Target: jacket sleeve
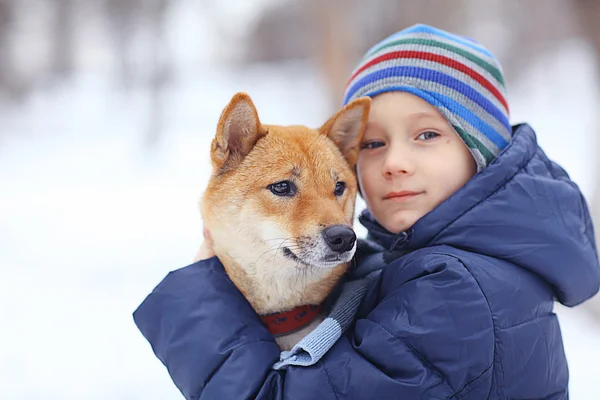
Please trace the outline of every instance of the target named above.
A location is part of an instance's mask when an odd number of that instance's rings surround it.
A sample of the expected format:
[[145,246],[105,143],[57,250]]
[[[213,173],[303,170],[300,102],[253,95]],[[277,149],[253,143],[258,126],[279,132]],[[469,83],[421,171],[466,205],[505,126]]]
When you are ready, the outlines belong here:
[[488,305],[476,281],[460,261],[445,254],[430,254],[407,264],[397,261],[387,266],[382,273],[380,298],[377,305],[366,317],[357,320],[354,329],[343,336],[318,363],[309,367],[292,367],[278,371],[270,369],[279,358],[279,348],[249,304],[228,278],[217,258],[199,262],[168,274],[133,314],[136,323],[186,399],[277,399],[448,398],[474,399],[487,398],[491,387],[494,346],[494,330]]

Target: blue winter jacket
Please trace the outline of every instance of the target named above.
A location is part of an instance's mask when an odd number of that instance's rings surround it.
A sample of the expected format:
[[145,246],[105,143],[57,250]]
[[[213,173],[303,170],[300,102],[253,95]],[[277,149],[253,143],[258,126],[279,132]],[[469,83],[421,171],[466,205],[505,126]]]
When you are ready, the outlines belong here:
[[382,268],[380,277],[364,299],[355,323],[316,365],[308,367],[291,367],[276,371],[271,368],[281,355],[278,346],[243,296],[230,281],[216,257],[169,273],[133,314],[136,323],[186,399],[335,399],[568,399],[568,372],[559,325],[552,308],[555,300],[572,307],[593,296],[599,289],[600,275],[591,220],[582,193],[558,165],[549,160],[537,144],[535,134],[527,124],[516,127],[512,142],[490,166],[475,176],[455,194],[417,222],[410,231],[394,235],[386,231],[365,212],[360,219],[369,230],[369,242],[363,242],[358,257],[359,267],[350,271],[347,280],[362,276],[370,270]]

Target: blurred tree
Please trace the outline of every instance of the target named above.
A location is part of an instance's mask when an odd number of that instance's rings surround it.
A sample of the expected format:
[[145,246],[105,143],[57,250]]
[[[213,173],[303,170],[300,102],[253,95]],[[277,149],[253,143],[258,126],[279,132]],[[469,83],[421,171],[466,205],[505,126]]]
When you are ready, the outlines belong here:
[[[163,125],[162,113],[164,105],[162,99],[164,90],[169,81],[171,66],[168,41],[166,40],[165,27],[166,21],[170,7],[174,2],[173,0],[103,0],[108,30],[112,40],[117,67],[117,80],[123,88],[128,89],[137,84],[143,85],[148,91],[149,106],[146,132],[144,141],[145,145],[154,145],[159,139],[162,133]],[[147,45],[136,47],[137,41],[140,37],[145,39]]]
[[[593,51],[596,62],[596,82],[600,82],[600,1],[596,0],[573,0],[573,4],[578,20],[578,25]],[[600,163],[594,160],[596,186],[590,204],[592,218],[595,222],[596,243],[600,244]],[[596,296],[591,302],[586,303],[586,307],[592,311],[600,320],[600,296]],[[600,145],[600,141],[597,139],[593,145],[597,147]],[[600,125],[600,118],[597,117],[596,123]],[[597,86],[592,86],[598,92]]]
[[600,1],[596,0],[573,0],[573,4],[578,18],[578,25],[581,30],[581,32],[585,37],[593,49],[597,60],[597,66],[600,71]]
[[164,90],[169,81],[171,65],[170,64],[168,54],[169,47],[165,35],[165,26],[168,9],[171,4],[171,0],[150,0],[147,4],[148,20],[148,26],[151,36],[151,50],[149,66],[149,83],[150,99],[149,122],[147,129],[146,140],[146,145],[154,145],[159,139],[163,131],[163,98]]
[[351,63],[355,57],[353,44],[356,32],[351,25],[351,9],[345,6],[348,0],[309,0],[304,3],[310,10],[307,14],[312,22],[312,28],[317,34],[319,40],[313,40],[308,45],[314,48],[309,50],[311,55],[315,56],[318,67],[328,87],[329,102],[331,109],[327,111],[330,113],[339,106]]
[[74,9],[76,5],[73,0],[54,0],[54,14],[52,30],[52,43],[53,49],[51,53],[52,58],[51,69],[54,76],[61,78],[65,78],[73,73],[74,69],[74,32],[73,27],[75,14]]
[[10,96],[13,90],[12,86],[14,70],[12,55],[10,38],[14,16],[14,6],[12,0],[0,0],[0,92],[7,92]]
[[[251,63],[258,62],[274,62],[282,60],[309,58],[316,47],[311,45],[320,39],[318,32],[320,27],[311,19],[316,14],[310,15],[311,3],[306,3],[310,0],[286,0],[266,8],[259,16],[257,21],[246,39],[248,44],[243,47],[244,51],[242,55],[243,61]],[[324,5],[328,0],[323,0]]]
[[108,33],[111,37],[115,55],[118,66],[117,73],[117,79],[124,88],[129,88],[132,84],[134,77],[132,62],[134,57],[132,44],[135,36],[136,26],[139,26],[139,21],[141,5],[141,0],[104,0],[106,21],[108,22]]

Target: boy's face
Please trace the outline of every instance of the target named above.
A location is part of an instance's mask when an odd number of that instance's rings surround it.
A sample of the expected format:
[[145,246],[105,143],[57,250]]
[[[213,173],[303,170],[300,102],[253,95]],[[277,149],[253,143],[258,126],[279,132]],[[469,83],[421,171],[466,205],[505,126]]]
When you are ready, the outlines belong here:
[[441,114],[431,105],[417,96],[403,92],[389,92],[374,96],[367,126],[361,145],[357,166],[357,173],[362,193],[368,208],[377,221],[390,232],[397,233],[409,229],[412,225],[463,186],[476,173],[476,163],[468,148]]

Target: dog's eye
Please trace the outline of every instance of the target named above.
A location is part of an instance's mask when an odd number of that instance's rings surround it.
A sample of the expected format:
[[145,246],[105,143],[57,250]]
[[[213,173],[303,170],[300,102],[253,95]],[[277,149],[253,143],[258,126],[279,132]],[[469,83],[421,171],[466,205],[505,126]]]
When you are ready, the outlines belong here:
[[335,197],[336,196],[340,196],[344,194],[346,187],[346,183],[344,182],[337,182],[336,185],[334,192]]
[[269,185],[267,188],[274,194],[278,196],[293,196],[297,193],[297,188],[293,182],[289,181],[282,181]]

